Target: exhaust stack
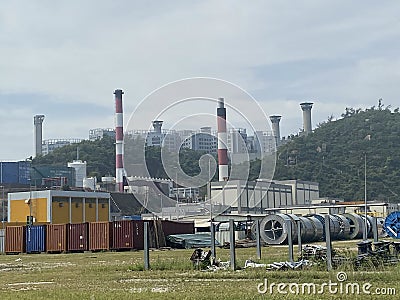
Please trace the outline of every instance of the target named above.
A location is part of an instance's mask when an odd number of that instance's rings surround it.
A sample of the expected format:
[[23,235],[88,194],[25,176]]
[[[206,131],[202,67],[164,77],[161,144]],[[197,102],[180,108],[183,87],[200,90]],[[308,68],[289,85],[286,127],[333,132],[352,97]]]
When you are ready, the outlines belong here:
[[35,115],[34,118],[34,138],[35,146],[34,144],[35,150],[35,157],[39,155],[42,155],[42,124],[44,120],[45,116],[43,115]]
[[275,138],[275,145],[278,146],[279,146],[280,142],[280,124],[281,116],[277,115],[271,115],[270,118],[271,124],[272,122],[272,127],[273,135]]
[[120,192],[124,192],[123,179],[124,170],[123,165],[123,110],[122,99],[123,91],[118,89],[114,91],[115,99],[115,122],[116,144],[116,190]]
[[227,145],[227,137],[226,114],[226,110],[224,106],[224,98],[218,98],[217,117],[217,123],[218,145],[218,154],[219,176],[219,181],[228,181],[228,168]]
[[300,103],[301,108],[303,112],[303,128],[304,132],[306,135],[312,132],[311,115],[311,111],[313,104],[314,103],[308,102],[302,102],[304,103]]

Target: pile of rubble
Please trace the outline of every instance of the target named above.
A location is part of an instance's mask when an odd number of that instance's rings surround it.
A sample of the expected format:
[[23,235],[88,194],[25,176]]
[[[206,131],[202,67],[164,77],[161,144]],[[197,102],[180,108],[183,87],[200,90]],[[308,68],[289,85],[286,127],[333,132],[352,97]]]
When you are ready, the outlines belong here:
[[275,262],[267,265],[267,270],[272,271],[281,270],[285,271],[286,270],[291,270],[302,269],[305,267],[309,267],[313,264],[310,260],[306,260],[305,259],[295,262],[291,262],[287,261],[283,262]]
[[323,246],[317,245],[306,245],[302,248],[302,252],[301,255],[303,259],[318,260],[326,261],[327,253],[327,248]]

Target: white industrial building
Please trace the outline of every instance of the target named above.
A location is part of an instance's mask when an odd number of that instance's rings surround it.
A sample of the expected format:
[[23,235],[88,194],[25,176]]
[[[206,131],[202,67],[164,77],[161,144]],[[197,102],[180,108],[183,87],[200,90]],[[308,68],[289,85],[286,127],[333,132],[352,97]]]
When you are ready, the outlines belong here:
[[311,203],[312,200],[319,199],[319,188],[318,183],[296,180],[291,180],[286,182],[268,181],[260,180],[254,181],[234,180],[223,182],[212,182],[211,187],[211,196],[213,204],[225,206],[229,206],[230,213],[236,213],[240,214],[247,213],[265,213],[270,210],[281,208],[297,206],[303,206]]

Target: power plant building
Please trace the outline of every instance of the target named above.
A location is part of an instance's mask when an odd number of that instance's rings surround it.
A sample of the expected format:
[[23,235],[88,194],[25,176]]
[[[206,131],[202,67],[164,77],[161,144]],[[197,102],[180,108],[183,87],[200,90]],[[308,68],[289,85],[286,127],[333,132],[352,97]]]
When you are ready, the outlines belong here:
[[84,180],[86,177],[87,169],[87,165],[86,161],[76,160],[72,161],[74,162],[69,162],[68,165],[68,167],[73,168],[75,171],[75,187],[81,187],[85,186],[83,184]]
[[311,203],[312,200],[319,199],[319,188],[318,183],[294,180],[285,182],[274,181],[274,182],[259,180],[255,181],[235,180],[212,182],[211,187],[211,196],[213,205],[225,207],[229,206],[230,213],[264,213],[269,210],[279,209],[283,209],[294,206],[303,206]]
[[110,221],[110,193],[70,191],[48,190],[42,191],[33,191],[14,193],[8,193],[8,221],[12,223],[26,223],[32,216],[33,223],[44,224],[48,223],[52,224],[75,223],[102,221]]

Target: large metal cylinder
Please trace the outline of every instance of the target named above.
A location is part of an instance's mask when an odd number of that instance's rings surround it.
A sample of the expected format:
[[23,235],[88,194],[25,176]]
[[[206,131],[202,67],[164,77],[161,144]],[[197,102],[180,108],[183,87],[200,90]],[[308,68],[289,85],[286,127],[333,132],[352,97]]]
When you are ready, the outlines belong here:
[[318,219],[313,216],[310,216],[306,218],[308,218],[312,224],[314,229],[314,236],[312,241],[320,241],[323,239],[324,235],[324,223],[323,223]]
[[337,214],[331,215],[334,217],[338,220],[340,229],[340,231],[338,235],[338,239],[349,239],[350,233],[350,223],[348,219],[345,216]]
[[[367,215],[367,237],[369,237],[369,238],[373,236],[372,226],[373,218]],[[363,223],[365,227],[365,215],[361,215],[361,219],[362,218],[364,223]]]
[[[339,238],[340,232],[340,225],[338,219],[331,215],[329,215],[330,225],[330,229],[331,239],[334,240]],[[315,214],[311,216],[313,216],[319,220],[322,223],[323,227],[323,241],[325,238],[325,215],[321,214]]]
[[303,242],[309,242],[314,241],[315,235],[315,229],[313,223],[309,218],[303,217],[298,217],[301,224],[301,238]]
[[364,223],[363,219],[360,215],[353,213],[347,213],[342,215],[347,218],[349,222],[350,226],[349,239],[357,239],[362,238],[363,234]]
[[297,227],[294,220],[288,215],[284,214],[274,214],[266,216],[261,222],[260,225],[260,235],[264,242],[268,244],[273,244],[277,245],[286,242],[288,237],[286,224],[289,222],[292,224],[292,237],[291,237],[293,241],[297,241]]

